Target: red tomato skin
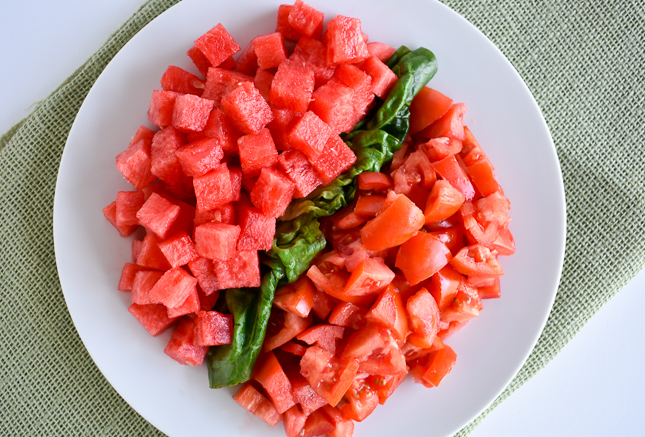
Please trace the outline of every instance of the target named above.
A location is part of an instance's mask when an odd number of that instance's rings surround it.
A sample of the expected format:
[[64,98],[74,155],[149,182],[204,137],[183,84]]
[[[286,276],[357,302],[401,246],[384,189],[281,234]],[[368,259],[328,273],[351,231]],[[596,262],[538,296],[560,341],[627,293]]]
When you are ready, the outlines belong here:
[[400,341],[404,341],[408,331],[408,322],[405,307],[401,296],[396,288],[393,284],[389,284],[387,288],[380,295],[365,316],[366,321],[374,323],[379,323],[389,329],[396,337]]
[[414,363],[411,367],[411,373],[416,382],[420,382],[427,387],[437,387],[446,375],[451,371],[455,364],[457,356],[453,349],[445,344],[444,348],[437,350],[424,359],[419,360],[420,362]]
[[366,250],[379,251],[402,244],[423,227],[425,220],[423,213],[416,205],[404,195],[400,195],[397,199],[375,218],[367,222],[360,231],[364,246]]
[[431,234],[423,232],[419,232],[401,245],[396,256],[395,266],[401,270],[404,276],[410,285],[415,285],[429,278],[443,267],[448,264],[453,255],[445,244]]
[[438,332],[440,315],[438,306],[433,296],[429,293],[427,289],[423,288],[407,300],[406,307],[410,322],[412,333],[408,338],[408,342],[415,346],[423,348],[427,348],[431,347]]
[[352,273],[344,287],[343,294],[350,296],[362,296],[368,294],[375,293],[384,288],[392,281],[395,275],[389,267],[380,258],[366,258]]
[[453,268],[464,275],[469,276],[500,276],[504,274],[503,270],[497,259],[496,255],[492,254],[490,250],[481,244],[475,244],[462,248],[450,262]]

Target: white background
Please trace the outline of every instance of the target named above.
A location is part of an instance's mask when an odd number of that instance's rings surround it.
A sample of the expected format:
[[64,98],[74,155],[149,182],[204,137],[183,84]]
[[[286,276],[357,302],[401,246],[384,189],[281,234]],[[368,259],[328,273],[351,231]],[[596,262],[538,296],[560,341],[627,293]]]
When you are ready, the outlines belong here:
[[[492,412],[473,433],[472,437],[507,436],[634,436],[642,433],[642,408],[645,404],[645,373],[642,366],[645,361],[645,319],[641,316],[645,303],[645,271],[641,273],[593,318],[559,355],[538,374]],[[0,134],[30,113],[39,100],[43,99],[102,45],[111,34],[140,7],[142,0],[116,0],[97,2],[66,0],[54,2],[42,0],[27,0],[0,5]]]

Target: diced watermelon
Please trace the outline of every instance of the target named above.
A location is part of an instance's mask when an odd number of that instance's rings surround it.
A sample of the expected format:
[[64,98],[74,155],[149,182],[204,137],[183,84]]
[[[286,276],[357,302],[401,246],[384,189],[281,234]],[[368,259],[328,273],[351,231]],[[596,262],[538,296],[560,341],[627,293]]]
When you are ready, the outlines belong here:
[[175,323],[177,319],[170,318],[168,317],[165,305],[155,304],[144,305],[132,304],[128,308],[128,310],[144,327],[152,336],[158,336]]
[[239,156],[241,164],[242,171],[245,176],[253,176],[260,173],[261,168],[271,166],[277,161],[278,153],[274,141],[268,128],[264,128],[256,134],[250,134],[242,136],[238,139]]
[[210,68],[208,71],[204,90],[201,97],[215,101],[215,106],[217,107],[221,106],[221,101],[223,97],[236,88],[243,82],[253,82],[253,76],[244,74],[240,72],[227,70],[219,68]]
[[262,211],[242,202],[239,209],[239,225],[241,230],[237,245],[237,250],[270,250],[272,246],[276,227],[276,219],[273,217],[269,217],[263,214]]
[[229,168],[230,178],[231,176],[232,200],[230,201],[236,202],[240,200],[243,175],[242,171],[240,167],[231,165]]
[[151,171],[151,148],[152,140],[141,139],[132,144],[124,151],[118,154],[116,158],[116,167],[133,186],[139,190],[144,188],[153,182],[157,177]]
[[122,237],[126,237],[132,234],[137,229],[137,225],[128,225],[119,227],[117,223],[116,214],[116,207],[117,209],[116,201],[112,201],[111,203],[102,209],[104,216],[117,230]]
[[206,211],[196,210],[193,222],[195,226],[210,222],[218,222],[230,224],[236,224],[236,214],[235,207],[231,202],[214,209]]
[[375,56],[372,56],[361,64],[360,68],[368,74],[371,78],[371,86],[372,92],[380,98],[384,100],[387,95],[399,78],[396,75],[391,69]]
[[184,176],[181,165],[176,158],[175,151],[184,144],[180,133],[174,127],[170,126],[159,131],[154,135],[151,148],[151,172],[165,182],[171,185],[177,184]]
[[282,414],[287,410],[296,404],[296,402],[293,396],[291,383],[288,378],[279,362],[272,351],[262,355],[256,364],[253,374],[253,378],[262,386],[278,412]]
[[222,164],[218,167],[202,176],[192,178],[193,182],[197,204],[197,211],[205,211],[217,208],[232,201],[235,197],[232,186],[230,173],[226,164]]
[[368,42],[367,45],[367,49],[370,55],[374,56],[384,63],[393,55],[396,49],[384,43],[376,42]]
[[195,320],[195,344],[199,346],[211,346],[222,345],[231,343],[233,327],[233,317],[229,314],[224,314],[214,311],[199,311]]
[[184,94],[178,96],[175,101],[174,109],[172,117],[172,126],[182,132],[201,132],[206,125],[211,111],[215,103],[211,100],[203,98],[190,94]]
[[292,55],[288,58],[293,61],[299,61],[304,63],[314,71],[315,81],[315,88],[325,84],[332,76],[336,68],[335,66],[327,66],[326,59],[327,48],[323,43],[315,39],[308,37],[301,37],[296,46]]
[[333,135],[328,140],[325,151],[317,160],[312,162],[313,166],[320,176],[325,186],[331,182],[342,173],[350,168],[356,162],[356,155],[339,136]]
[[145,196],[143,192],[139,191],[118,191],[116,199],[116,222],[117,228],[132,226],[139,226],[139,221],[136,215],[137,212],[145,202]]
[[143,239],[138,255],[136,259],[136,264],[153,269],[165,271],[172,268],[159,247],[159,242],[158,238],[151,234],[147,234]]
[[299,61],[293,61],[289,59],[280,64],[272,82],[270,97],[270,104],[283,108],[290,109],[302,113],[306,112],[315,86],[315,75],[313,70],[305,64]]
[[273,118],[273,114],[269,105],[251,82],[243,82],[239,86],[222,98],[222,109],[226,115],[230,118],[232,123],[237,129],[246,134],[257,133],[269,123]]
[[185,265],[199,257],[192,240],[186,232],[180,232],[159,243],[159,248],[167,259],[172,267],[176,267]]
[[169,65],[160,80],[162,90],[171,91],[184,94],[191,94],[199,96],[203,92],[205,81],[193,74],[177,66]]
[[314,91],[310,105],[310,110],[315,113],[336,133],[351,131],[355,124],[354,93],[352,89],[338,82],[329,82]]
[[119,282],[117,289],[120,291],[132,291],[132,287],[134,282],[135,277],[138,272],[146,270],[145,268],[136,264],[128,262],[123,267]]
[[167,308],[168,316],[172,318],[173,317],[179,317],[185,315],[192,315],[197,313],[200,309],[201,305],[199,297],[197,290],[197,286],[195,286],[190,293],[184,302],[176,307],[171,308]]
[[182,318],[176,327],[169,342],[163,351],[176,361],[183,365],[198,366],[202,364],[209,347],[195,345],[195,339],[194,330],[195,322],[189,318]]
[[359,19],[337,15],[327,25],[327,65],[347,63],[355,63],[360,62],[366,59],[370,56],[361,29],[361,23]]
[[222,62],[218,67],[223,69],[230,70],[234,69],[236,65],[236,62],[232,55],[231,55]]
[[194,42],[196,47],[202,51],[205,56],[213,66],[217,67],[219,65],[229,57],[240,51],[240,47],[226,30],[222,24],[220,23],[199,38]]
[[148,118],[150,122],[162,128],[171,125],[175,102],[176,98],[181,94],[173,91],[159,90],[153,90],[153,91],[148,112]]
[[155,301],[164,304],[166,307],[171,308],[181,305],[187,298],[197,284],[197,280],[181,267],[177,267],[166,271],[150,291],[150,297]]
[[274,426],[282,420],[282,415],[279,413],[271,402],[259,392],[249,383],[245,383],[242,387],[233,397],[236,402],[250,412],[263,420],[269,425]]
[[307,381],[305,378],[298,373],[289,374],[292,385],[293,393],[296,400],[301,406],[304,413],[308,416],[318,409],[329,403],[326,400],[317,394],[313,388]]
[[163,275],[163,272],[155,270],[143,270],[136,273],[133,279],[132,285],[131,302],[140,305],[154,304],[158,303],[151,297],[150,292],[154,286]]
[[137,211],[136,216],[140,224],[145,227],[148,231],[153,233],[158,237],[162,239],[167,238],[170,231],[180,214],[180,207],[174,204],[156,193],[153,193],[145,202],[141,208]]
[[249,76],[254,76],[258,68],[258,63],[253,42],[252,40],[242,52],[238,58],[234,70]]
[[298,150],[289,150],[281,153],[278,157],[278,162],[280,166],[295,186],[293,196],[295,198],[301,198],[306,196],[310,193],[317,187],[322,184],[322,180],[313,167],[311,163],[303,153]]
[[298,437],[303,429],[306,422],[307,416],[298,406],[299,405],[295,405],[283,413],[283,415],[285,432],[287,437]]
[[312,161],[317,159],[323,151],[328,140],[333,134],[332,129],[312,111],[307,111],[294,125],[288,136],[289,144],[303,153]]
[[218,167],[224,155],[223,150],[218,139],[206,137],[183,146],[176,150],[175,154],[185,174],[189,176],[201,176]]
[[199,286],[203,291],[205,295],[209,296],[216,293],[220,288],[214,268],[212,260],[200,257],[188,263],[188,267],[193,275],[198,281]]
[[210,259],[215,259],[224,261],[232,258],[236,253],[237,241],[241,230],[239,226],[222,223],[206,223],[196,227],[194,232],[195,246],[199,256]]
[[257,251],[238,251],[234,257],[226,261],[213,260],[213,264],[221,290],[222,289],[248,287],[259,287],[261,282],[258,255]]
[[284,39],[281,33],[276,32],[269,34],[263,35],[256,37],[253,41],[254,50],[256,55],[259,68],[264,70],[276,67],[287,58],[287,56]]
[[231,123],[222,110],[218,108],[214,108],[211,112],[206,125],[200,134],[200,137],[204,137],[217,139],[221,147],[225,154],[229,154],[237,151],[237,140],[241,134],[233,127]]
[[208,59],[203,53],[200,49],[193,45],[186,53],[191,59],[201,74],[205,77],[207,76],[208,70],[212,65]]
[[288,22],[292,29],[293,29],[303,36],[318,38],[321,38],[324,15],[321,11],[319,11],[300,0],[296,0],[288,15]]
[[267,125],[267,126],[271,133],[275,144],[278,150],[287,150],[291,148],[288,142],[288,134],[302,115],[301,113],[287,109],[272,107],[274,117],[272,122]]
[[272,217],[279,217],[284,213],[292,198],[295,185],[282,171],[272,168],[263,168],[257,181],[250,194],[251,202],[266,215]]
[[293,29],[288,20],[289,14],[293,7],[292,5],[283,4],[278,7],[276,31],[281,33],[285,39],[293,41],[297,41],[300,37],[300,33]]
[[208,295],[205,294],[200,286],[198,286],[197,289],[200,302],[200,311],[211,311],[216,304],[219,298],[219,292],[217,291]]
[[260,92],[263,98],[268,102],[270,98],[270,90],[274,75],[266,70],[258,69],[254,78],[254,85]]
[[353,99],[354,115],[350,122],[352,127],[361,119],[365,116],[374,100],[374,94],[372,90],[371,77],[366,73],[354,65],[348,64],[343,64],[337,68],[331,80],[332,82],[337,81],[349,87],[353,92]]

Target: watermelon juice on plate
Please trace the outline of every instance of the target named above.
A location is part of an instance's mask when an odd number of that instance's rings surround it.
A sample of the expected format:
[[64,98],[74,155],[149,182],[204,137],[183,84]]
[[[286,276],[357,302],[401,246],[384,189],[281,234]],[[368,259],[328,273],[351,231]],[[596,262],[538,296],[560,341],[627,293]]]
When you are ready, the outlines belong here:
[[[453,432],[488,404],[519,368],[535,341],[548,313],[553,296],[528,292],[522,278],[530,277],[554,292],[561,263],[561,239],[546,243],[527,230],[535,222],[535,204],[547,194],[552,199],[562,199],[561,180],[549,136],[534,102],[515,72],[491,44],[458,16],[440,4],[409,2],[396,11],[384,4],[373,5],[374,11],[357,10],[355,5],[317,5],[312,2],[312,6],[326,14],[325,22],[339,14],[361,19],[362,31],[373,39],[395,46],[428,47],[438,56],[440,71],[429,85],[458,102],[466,102],[469,108],[464,121],[477,136],[491,162],[495,163],[499,183],[505,188],[505,195],[513,201],[513,233],[518,243],[518,253],[502,263],[506,275],[501,279],[503,298],[488,305],[481,316],[469,323],[469,328],[450,339],[450,344],[459,354],[458,364],[437,389],[426,390],[419,384],[403,383],[389,401],[356,428],[356,433],[387,429],[388,417],[413,414],[415,404],[433,405],[419,417],[431,416],[436,436]],[[94,188],[106,186],[99,211],[114,198],[117,191],[133,191],[131,185],[114,175],[113,158],[125,148],[141,123],[141,115],[150,109],[150,93],[159,87],[158,81],[169,65],[177,65],[186,71],[191,70],[197,75],[196,66],[185,55],[191,44],[220,22],[244,48],[258,35],[269,35],[275,32],[277,5],[266,2],[253,2],[258,18],[238,16],[233,8],[219,7],[216,22],[202,18],[201,32],[185,29],[187,47],[174,40],[168,42],[167,53],[153,53],[146,48],[162,35],[167,27],[194,15],[195,10],[208,10],[213,7],[206,2],[181,3],[155,20],[118,54],[91,91],[72,130],[63,159],[57,190],[55,212],[55,237],[59,270],[66,298],[75,323],[89,351],[105,375],[126,400],[154,424],[171,435],[182,435],[186,429],[162,411],[168,407],[180,413],[188,404],[191,412],[203,410],[201,417],[208,417],[215,410],[218,429],[248,435],[282,432],[253,421],[229,398],[238,391],[207,389],[203,370],[178,365],[162,352],[172,343],[170,332],[151,338],[132,316],[124,313],[130,299],[115,290],[125,260],[131,257],[131,242],[118,238],[88,218],[78,222],[81,217],[96,217],[90,205],[77,205],[72,199],[82,196],[83,184],[73,183],[82,176],[92,180],[111,180],[110,184],[98,181]],[[222,158],[200,138],[182,145],[185,165],[194,180],[206,177],[203,184],[191,185],[197,197],[198,187],[202,187],[202,212],[213,210],[212,180],[228,181],[229,186],[242,186],[239,192],[249,194],[241,197],[245,216],[264,217],[262,232],[247,232],[248,247],[259,244],[266,247],[273,220],[284,212],[285,203],[294,196],[296,181],[289,177],[287,170],[293,159],[280,149],[279,135],[268,135],[259,124],[238,122],[234,127],[246,137],[239,145],[239,161],[228,161],[225,169],[208,167]],[[236,274],[241,269],[230,266],[232,252],[240,250],[236,245],[243,230],[240,224],[222,223],[229,226],[213,226],[205,222],[200,236],[202,256],[206,252],[222,266],[229,266],[222,275],[231,287],[238,286]],[[144,222],[168,238],[178,220],[165,228],[155,214],[144,214],[160,207],[176,217],[194,215],[187,206],[200,210],[198,196],[194,205],[185,206],[168,201],[168,193],[155,192],[146,194],[144,203],[154,200],[141,214]],[[245,112],[239,103],[259,94],[265,101],[262,91],[271,100],[272,87],[265,88],[268,76],[256,74],[252,85],[240,86],[240,98],[228,97],[232,104],[220,110],[230,119],[233,111]],[[185,236],[171,240],[167,245],[168,259],[182,264],[190,253],[190,239],[197,245],[197,236],[185,231]],[[326,186],[332,174],[321,174],[315,163],[329,158],[317,156],[317,142],[302,140],[298,150],[306,159],[297,161],[301,165],[310,164]],[[404,25],[407,8],[414,8],[442,19],[433,30]],[[204,122],[188,117],[194,110],[179,111],[173,128],[183,135],[197,137],[196,128]],[[549,211],[540,209],[541,227],[548,226],[559,237],[563,236],[562,208]],[[536,268],[520,260],[528,253],[552,254],[553,262],[541,267],[553,274],[537,276]],[[519,166],[528,157],[552,183],[535,187],[524,176],[528,170]],[[121,142],[103,148],[86,158],[88,151],[78,145],[80,139],[86,142],[92,128],[92,138],[99,138],[107,144]],[[189,284],[181,288],[187,297],[195,283],[180,272],[181,264],[169,268],[174,274],[166,282]],[[203,96],[186,97],[190,92],[164,90],[181,94],[179,108],[194,108],[200,104],[210,105]],[[447,22],[462,30],[459,38],[447,45],[437,34]],[[341,131],[333,122],[334,111],[320,111],[308,116],[309,123],[320,121]],[[173,298],[156,290],[156,300],[165,300],[169,307],[177,308],[184,295]],[[399,32],[378,27],[379,15],[387,13]],[[273,187],[282,180],[279,196],[262,196],[266,188],[253,192],[254,186]],[[505,128],[503,135],[496,126],[500,117],[517,121],[518,127]],[[90,317],[84,309],[100,305],[107,310],[99,317]],[[288,79],[291,75],[278,75],[281,63],[260,71]],[[181,82],[193,86],[195,92],[208,84],[208,76],[203,82],[191,80]],[[130,133],[117,133],[107,127],[114,119]],[[91,280],[94,291],[91,296],[80,292],[79,284],[84,284]],[[464,74],[473,65],[482,66],[479,78]],[[116,350],[129,357],[128,363],[115,362],[113,355]],[[225,330],[230,326],[230,318],[223,317],[214,322]],[[505,113],[510,106],[522,109],[523,118],[517,119],[513,112]],[[470,55],[469,59],[448,55],[457,48]],[[77,249],[72,253],[62,248],[61,241],[69,242]],[[493,97],[504,96],[506,105],[492,105]],[[498,327],[510,323],[517,328],[512,334]],[[138,371],[140,365],[148,368],[151,361],[155,363],[154,372]],[[411,433],[420,423],[411,416],[408,422]],[[470,388],[468,402],[464,402],[465,387],[478,387],[474,394]],[[81,265],[85,268],[71,277],[70,267]],[[531,148],[513,148],[508,144],[537,144]],[[248,112],[254,118],[262,117],[262,110]],[[296,339],[292,351],[303,351],[298,348],[300,339]],[[274,160],[277,165],[267,168],[262,164]],[[347,216],[357,212],[347,210],[342,218],[348,223]],[[277,60],[261,59],[266,67]],[[117,93],[112,95],[115,83],[122,84]],[[259,45],[272,43],[271,38],[264,38]],[[221,218],[232,212],[225,209],[219,213]],[[476,46],[479,51],[469,52],[465,47]],[[508,184],[507,180],[526,181],[520,184]],[[184,425],[198,430],[203,424]],[[339,137],[336,131],[324,141]],[[488,89],[478,86],[485,78]],[[265,140],[271,137],[276,151]],[[115,109],[129,107],[128,114]],[[228,341],[208,339],[203,335],[201,341]],[[301,195],[310,187],[302,184]],[[93,236],[89,239],[79,238],[79,234]],[[162,104],[156,114],[164,114]],[[309,186],[317,182],[312,175]],[[331,168],[348,170],[341,165]],[[165,169],[157,171],[167,177]],[[147,59],[140,58],[142,53],[147,53]],[[340,149],[345,143],[335,142]],[[257,275],[252,274],[252,280],[257,282]],[[97,98],[104,104],[96,106]],[[231,194],[222,192],[223,199]],[[147,98],[141,90],[147,88]],[[77,214],[67,216],[73,209]],[[176,405],[177,398],[185,400]],[[172,134],[164,139],[172,141]],[[222,157],[228,153],[222,148]],[[245,266],[257,264],[245,262]],[[299,104],[291,102],[282,105]]]

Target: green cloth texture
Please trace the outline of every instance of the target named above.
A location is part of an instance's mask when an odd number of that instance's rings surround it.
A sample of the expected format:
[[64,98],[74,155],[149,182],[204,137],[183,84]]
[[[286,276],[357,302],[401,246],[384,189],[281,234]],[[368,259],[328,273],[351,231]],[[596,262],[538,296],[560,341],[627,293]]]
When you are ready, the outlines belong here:
[[[444,0],[445,4],[463,15],[495,43],[516,68],[536,98],[551,131],[562,167],[567,201],[567,241],[563,274],[554,306],[541,337],[521,371],[488,410],[459,433],[466,437],[487,413],[546,365],[602,306],[645,266],[645,103],[645,31],[644,0],[608,1]],[[99,50],[25,119],[0,138],[0,299],[3,321],[0,331],[0,398],[1,412],[0,435],[44,435],[141,436],[162,434],[126,404],[101,374],[84,347],[72,323],[57,276],[52,231],[53,200],[58,167],[66,139],[80,105],[96,79],[119,49],[152,19],[177,2],[172,0],[150,0],[126,23]]]

